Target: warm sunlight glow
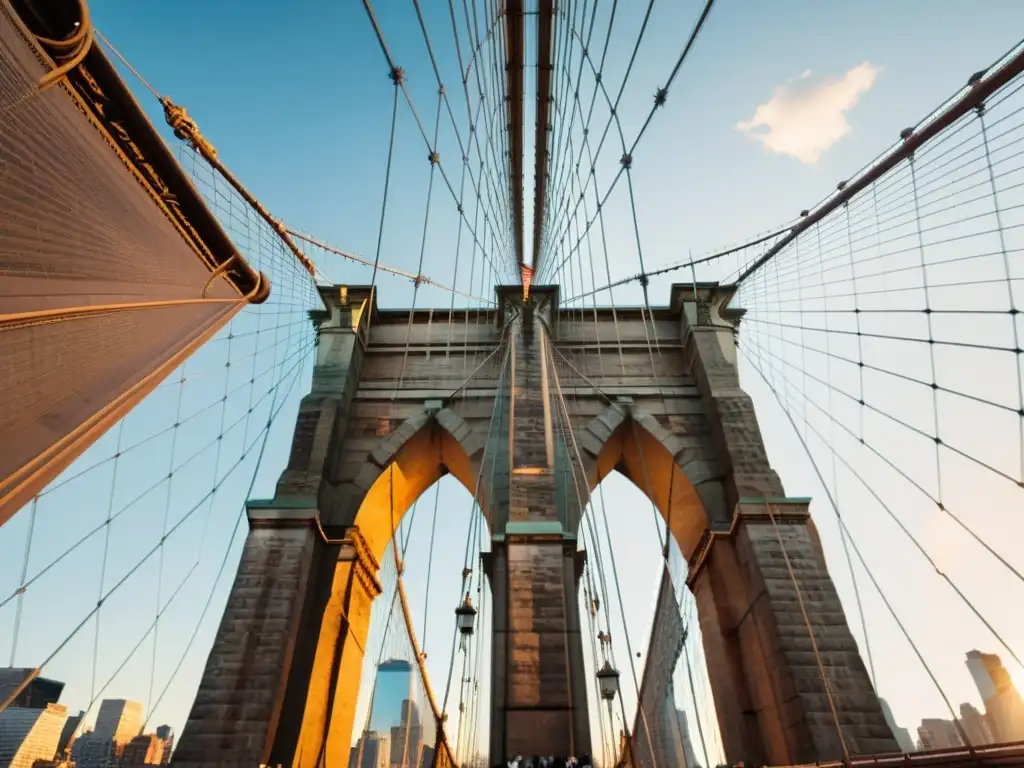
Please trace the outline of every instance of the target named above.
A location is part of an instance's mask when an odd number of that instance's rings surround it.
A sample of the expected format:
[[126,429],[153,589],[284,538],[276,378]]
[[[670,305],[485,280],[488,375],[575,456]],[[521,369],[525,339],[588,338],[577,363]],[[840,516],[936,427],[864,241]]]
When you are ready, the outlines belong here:
[[[997,760],[1024,766],[1024,715],[977,721],[993,658],[1024,694],[1024,303],[1024,0],[918,3],[565,1],[251,3],[0,0],[0,746],[27,745],[23,764],[169,763],[259,765],[515,766],[516,752],[593,759],[593,768],[739,765],[877,765],[879,754],[956,743],[955,718],[1008,743]],[[916,768],[952,763],[914,754]]]

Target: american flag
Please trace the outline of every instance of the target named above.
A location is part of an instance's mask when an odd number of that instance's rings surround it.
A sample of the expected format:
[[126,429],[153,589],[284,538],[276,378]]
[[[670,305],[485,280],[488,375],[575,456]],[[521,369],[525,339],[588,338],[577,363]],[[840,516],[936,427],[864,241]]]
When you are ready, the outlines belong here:
[[532,268],[528,266],[524,263],[520,263],[521,273],[521,280],[523,288],[523,297],[524,301],[528,299],[529,291],[530,286],[534,272]]

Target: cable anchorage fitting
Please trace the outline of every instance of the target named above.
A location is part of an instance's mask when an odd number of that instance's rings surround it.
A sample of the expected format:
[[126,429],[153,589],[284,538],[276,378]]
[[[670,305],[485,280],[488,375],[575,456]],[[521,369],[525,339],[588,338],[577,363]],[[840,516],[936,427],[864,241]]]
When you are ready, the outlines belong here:
[[185,108],[174,104],[168,97],[163,97],[160,101],[163,108],[166,122],[172,129],[175,136],[179,139],[186,142],[194,149],[204,156],[215,159],[217,158],[217,151],[210,142],[203,137],[195,120],[190,116]]

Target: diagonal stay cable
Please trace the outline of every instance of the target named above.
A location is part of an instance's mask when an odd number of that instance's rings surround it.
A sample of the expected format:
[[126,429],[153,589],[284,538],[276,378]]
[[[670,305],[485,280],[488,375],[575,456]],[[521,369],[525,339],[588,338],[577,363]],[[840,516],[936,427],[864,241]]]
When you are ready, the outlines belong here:
[[[168,481],[168,475],[162,475],[159,479],[137,495],[117,511],[112,513],[99,524],[95,526],[72,544],[62,553],[21,585],[9,596],[0,602],[1,609],[30,587],[43,576],[94,536],[105,529],[141,500]],[[209,441],[191,454],[173,469],[172,474],[178,472],[219,442],[222,438],[218,436]],[[246,420],[249,413],[245,413],[232,422],[223,433],[226,434],[232,431]],[[292,370],[301,365],[303,349],[299,348],[291,353],[290,357],[301,355],[294,364]],[[268,389],[250,410],[257,408],[274,390]],[[308,348],[304,351],[308,355]]]
[[[152,556],[159,552],[165,541],[176,533],[208,499],[215,490],[216,486],[202,497],[182,518],[169,528],[158,544],[149,549],[138,562],[121,577],[116,583],[103,593],[97,602],[68,635],[44,660],[39,666],[40,670],[56,657],[78,633],[99,611],[103,604],[125,584]],[[285,403],[282,401],[256,439],[244,450],[239,458],[227,471],[219,484],[220,485],[242,465],[259,441],[260,447],[257,457],[261,460],[264,452],[271,425]],[[292,370],[299,368],[297,363]]]

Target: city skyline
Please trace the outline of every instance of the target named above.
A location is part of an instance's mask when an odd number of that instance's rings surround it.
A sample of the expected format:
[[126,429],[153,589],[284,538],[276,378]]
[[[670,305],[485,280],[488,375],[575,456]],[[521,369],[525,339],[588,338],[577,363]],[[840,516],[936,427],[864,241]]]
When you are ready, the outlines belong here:
[[413,677],[413,665],[403,659],[391,658],[376,664],[368,715],[364,729],[354,729],[349,761],[350,768],[377,768],[379,762],[387,768],[429,765],[426,755],[432,755],[435,738],[432,727],[424,727],[421,708],[416,701],[418,687]]
[[106,768],[112,759],[122,768],[138,768],[149,765],[168,765],[173,747],[175,733],[169,725],[161,725],[148,734],[144,732],[144,715],[142,702],[123,699],[104,699],[100,701],[92,724],[85,723],[86,712],[82,709],[75,714],[59,701],[65,684],[60,681],[33,676],[33,669],[0,667],[0,704],[9,703],[0,713],[0,768],[39,768],[35,761],[49,761],[59,768],[70,760],[79,768]]
[[[402,659],[389,659],[378,664],[372,690],[372,703],[367,730],[387,733],[391,727],[400,724],[402,716],[402,702],[411,699],[413,688],[412,664]],[[353,733],[354,738],[359,734]]]
[[[119,745],[126,765],[166,765],[172,752],[158,743],[173,744],[173,730],[167,725],[158,726],[152,733],[142,733],[142,703],[119,699],[102,699],[93,724],[82,726],[84,711],[75,716],[59,700],[64,684],[59,681],[36,677],[15,696],[14,690],[32,669],[0,668],[0,700],[12,699],[8,710],[21,718],[17,723],[0,711],[0,766],[6,754],[12,768],[20,768],[10,744],[11,733],[20,729],[27,739],[31,728],[25,724],[43,717],[52,719],[43,725],[44,741],[58,756],[85,737],[90,737],[77,748],[79,764],[84,767],[107,758],[110,743]],[[982,712],[966,701],[959,705],[959,717],[954,720],[941,717],[925,717],[914,729],[915,738],[893,718],[889,705],[881,698],[883,712],[901,747],[908,752],[965,745],[964,734],[976,746],[1024,739],[1024,701],[998,655],[973,649],[963,655],[984,705]],[[373,724],[357,735],[350,753],[350,768],[390,768],[417,763],[432,747],[425,742],[418,708],[412,700],[412,664],[398,658],[378,663],[372,711]],[[680,755],[687,766],[699,766],[685,710],[676,707],[673,686],[669,682],[668,697],[672,712],[653,733],[659,761],[670,755]],[[646,738],[641,732],[633,736],[641,755],[650,750],[641,741]],[[102,743],[99,748],[83,748],[92,739]],[[14,709],[33,713],[28,720]],[[79,733],[72,742],[70,728]]]
[[[983,705],[980,711],[970,702],[961,702],[958,707],[959,717],[924,717],[914,731],[917,737],[912,743],[915,750],[938,749],[970,745],[1013,743],[1024,740],[1024,699],[1007,672],[998,654],[986,653],[974,649],[965,653],[965,665],[971,673]],[[886,718],[902,747],[910,737],[909,730],[895,723],[888,705],[881,699]]]

